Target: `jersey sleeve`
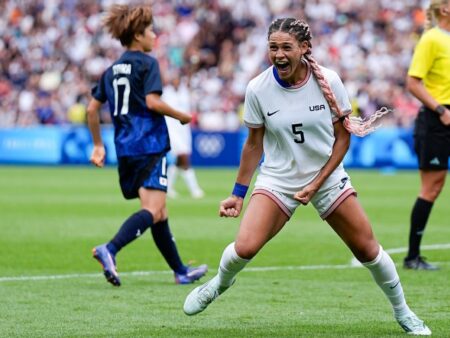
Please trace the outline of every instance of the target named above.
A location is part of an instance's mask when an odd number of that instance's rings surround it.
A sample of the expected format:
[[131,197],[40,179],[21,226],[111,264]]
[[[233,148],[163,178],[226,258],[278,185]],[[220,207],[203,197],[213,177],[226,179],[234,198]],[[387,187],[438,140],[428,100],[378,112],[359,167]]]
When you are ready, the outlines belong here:
[[259,103],[256,95],[249,85],[247,87],[245,96],[244,111],[244,121],[247,127],[256,128],[261,127],[264,123],[264,117]]
[[94,98],[98,101],[103,103],[106,102],[107,98],[107,96],[105,88],[105,83],[106,73],[107,72],[103,73],[100,80],[98,84],[92,88],[91,94],[93,98]]
[[432,66],[435,58],[433,45],[434,45],[430,35],[425,33],[420,39],[416,46],[408,72],[408,76],[416,77],[422,79],[425,77]]
[[151,59],[148,69],[144,76],[145,76],[144,81],[144,94],[147,95],[153,93],[155,93],[161,95],[162,93],[162,84],[160,71],[158,62],[154,59]]
[[[344,116],[351,114],[352,108],[350,100],[347,92],[339,76],[335,72],[330,82],[330,86],[337,100],[337,104]],[[334,123],[340,118],[332,110],[332,119]]]

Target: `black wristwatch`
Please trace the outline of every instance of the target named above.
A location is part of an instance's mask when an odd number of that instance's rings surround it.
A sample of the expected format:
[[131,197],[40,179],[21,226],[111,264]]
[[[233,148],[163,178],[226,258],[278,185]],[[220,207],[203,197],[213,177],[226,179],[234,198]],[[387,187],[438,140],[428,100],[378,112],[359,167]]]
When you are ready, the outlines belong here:
[[439,105],[435,108],[435,112],[439,115],[440,115],[440,116],[444,114],[446,109],[443,105]]

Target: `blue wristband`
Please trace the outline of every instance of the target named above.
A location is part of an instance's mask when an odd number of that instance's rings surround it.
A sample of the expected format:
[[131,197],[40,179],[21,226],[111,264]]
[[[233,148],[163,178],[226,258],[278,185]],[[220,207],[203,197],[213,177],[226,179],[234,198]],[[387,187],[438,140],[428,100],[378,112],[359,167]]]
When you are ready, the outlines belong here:
[[240,197],[244,199],[245,197],[249,187],[245,185],[240,184],[236,182],[233,189],[232,194],[236,196]]

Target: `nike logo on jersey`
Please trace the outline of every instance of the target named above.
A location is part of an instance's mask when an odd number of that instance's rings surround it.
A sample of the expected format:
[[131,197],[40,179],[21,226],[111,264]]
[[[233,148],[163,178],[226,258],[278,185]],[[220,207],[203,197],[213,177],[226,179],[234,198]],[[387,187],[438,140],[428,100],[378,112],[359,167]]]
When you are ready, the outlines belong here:
[[341,179],[341,185],[339,185],[339,188],[342,190],[346,184],[349,178],[347,177],[345,177]]
[[429,163],[433,165],[440,165],[440,162],[438,158],[436,157],[432,159]]
[[309,110],[312,111],[318,111],[323,110],[325,109],[325,105],[321,104],[323,105],[319,105],[309,106]]
[[275,114],[281,110],[277,110],[272,112],[267,112],[267,116],[271,116]]

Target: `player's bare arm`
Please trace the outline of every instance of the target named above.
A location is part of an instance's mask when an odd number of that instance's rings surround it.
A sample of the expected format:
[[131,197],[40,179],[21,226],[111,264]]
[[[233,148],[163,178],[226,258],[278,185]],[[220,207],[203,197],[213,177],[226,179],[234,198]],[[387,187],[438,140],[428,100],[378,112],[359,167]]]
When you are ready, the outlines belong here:
[[[263,127],[259,128],[249,128],[249,134],[242,151],[240,165],[236,181],[237,183],[245,186],[249,186],[253,175],[260,161],[263,151],[263,140],[265,129],[266,128]],[[241,197],[232,195],[220,203],[219,215],[222,217],[238,217],[242,209],[244,199]]]
[[150,94],[146,95],[146,104],[148,108],[155,111],[159,113],[173,118],[179,120],[181,124],[186,124],[191,122],[192,118],[190,114],[179,111],[173,108],[165,102],[161,100],[160,95],[155,93]]
[[[414,77],[408,75],[406,82],[407,89],[417,98],[428,108],[434,111],[436,110],[436,107],[440,106],[440,105],[427,90],[423,84],[422,79]],[[445,111],[440,116],[441,121],[444,125],[449,126],[450,124],[450,111],[443,106]]]
[[101,107],[102,103],[99,101],[93,98],[90,102],[87,108],[87,120],[90,131],[93,139],[94,147],[91,156],[90,160],[95,166],[100,167],[104,166],[105,157],[106,153],[102,140],[100,130],[100,121],[98,113]]

